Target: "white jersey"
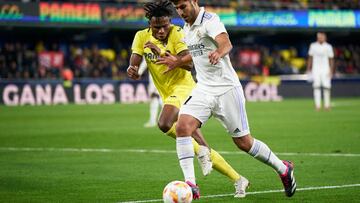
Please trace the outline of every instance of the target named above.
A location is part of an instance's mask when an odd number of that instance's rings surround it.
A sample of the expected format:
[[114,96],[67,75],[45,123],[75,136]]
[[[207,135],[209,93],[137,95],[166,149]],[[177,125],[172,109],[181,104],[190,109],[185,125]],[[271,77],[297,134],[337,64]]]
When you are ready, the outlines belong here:
[[325,42],[321,44],[319,42],[315,42],[310,45],[309,53],[308,51],[309,56],[312,56],[313,60],[312,61],[312,72],[316,74],[319,73],[323,73],[325,74],[330,73],[330,67],[329,58],[333,58],[334,54],[333,49],[331,45]]
[[202,6],[197,18],[191,27],[187,22],[184,26],[185,40],[192,57],[196,72],[197,84],[196,88],[207,94],[214,95],[219,95],[224,93],[234,87],[241,86],[237,75],[232,65],[228,54],[219,60],[219,64],[213,65],[211,64],[208,57],[209,52],[217,49],[217,43],[214,41],[216,36],[222,33],[227,33],[223,23],[221,22],[219,17],[214,13],[206,12]]

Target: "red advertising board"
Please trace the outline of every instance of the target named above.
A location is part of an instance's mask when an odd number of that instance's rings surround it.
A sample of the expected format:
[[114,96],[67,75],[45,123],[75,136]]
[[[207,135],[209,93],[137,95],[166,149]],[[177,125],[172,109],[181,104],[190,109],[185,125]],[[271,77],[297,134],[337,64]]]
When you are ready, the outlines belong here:
[[39,53],[39,64],[47,68],[62,68],[64,63],[64,55],[62,52],[48,51],[44,51]]

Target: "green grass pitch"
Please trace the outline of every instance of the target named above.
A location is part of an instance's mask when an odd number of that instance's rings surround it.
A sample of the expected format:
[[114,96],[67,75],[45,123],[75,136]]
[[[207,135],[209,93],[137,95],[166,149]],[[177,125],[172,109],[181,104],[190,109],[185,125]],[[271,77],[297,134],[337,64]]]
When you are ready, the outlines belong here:
[[[155,128],[147,129],[142,127],[148,117],[148,104],[127,105],[117,104],[115,105],[88,105],[4,107],[0,105],[0,202],[119,202],[161,199],[163,187],[172,180],[183,180],[175,151],[175,142]],[[239,152],[221,125],[215,119],[211,119],[202,129],[209,144],[218,151],[231,152],[222,156],[241,174],[248,178],[251,183],[248,196],[241,200],[233,198],[230,194],[234,192],[233,184],[225,177],[215,171],[209,176],[203,178],[196,160],[195,165],[197,180],[204,198],[196,202],[337,202],[360,202],[360,98],[352,99],[333,99],[334,106],[331,112],[315,112],[312,100],[286,100],[282,102],[260,103],[247,103],[247,110],[252,135],[269,145],[274,152],[278,152],[281,159],[292,160],[295,164],[295,173],[299,189],[293,198],[288,198],[281,192],[266,193],[266,191],[283,189],[280,180],[272,169],[247,155]],[[326,186],[336,186],[336,188],[322,188]],[[170,152],[158,151],[153,150],[166,150]],[[213,196],[225,194],[221,197]]]

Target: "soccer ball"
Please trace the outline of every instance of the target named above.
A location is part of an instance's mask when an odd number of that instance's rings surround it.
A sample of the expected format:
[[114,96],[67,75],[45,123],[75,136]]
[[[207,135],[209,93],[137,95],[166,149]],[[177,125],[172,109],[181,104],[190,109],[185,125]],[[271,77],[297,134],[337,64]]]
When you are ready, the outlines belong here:
[[168,184],[165,187],[163,191],[163,199],[164,203],[191,203],[193,198],[192,193],[191,187],[186,183],[181,181],[173,181]]

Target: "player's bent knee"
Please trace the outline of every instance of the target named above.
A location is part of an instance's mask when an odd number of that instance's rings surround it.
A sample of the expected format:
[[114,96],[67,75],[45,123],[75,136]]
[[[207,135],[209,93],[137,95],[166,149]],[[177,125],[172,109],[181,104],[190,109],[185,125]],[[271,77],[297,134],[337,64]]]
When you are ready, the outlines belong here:
[[166,121],[160,120],[158,122],[158,126],[161,131],[165,133],[169,131],[171,128],[173,124],[174,123]]
[[185,123],[179,124],[179,122],[176,126],[176,133],[178,137],[185,136],[193,135],[192,134],[192,130],[190,125]]
[[236,145],[237,145],[237,147],[243,151],[248,152],[251,148],[253,143],[253,139],[251,135],[249,134],[241,137],[234,137],[233,140]]

